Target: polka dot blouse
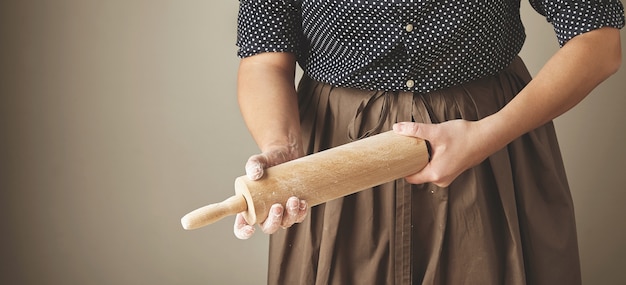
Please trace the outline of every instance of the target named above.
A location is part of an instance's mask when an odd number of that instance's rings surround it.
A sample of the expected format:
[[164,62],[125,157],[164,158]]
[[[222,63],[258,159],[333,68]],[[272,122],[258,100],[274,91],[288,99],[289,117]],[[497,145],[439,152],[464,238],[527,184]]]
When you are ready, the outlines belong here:
[[[519,12],[520,1],[466,0],[282,0],[240,0],[237,43],[239,57],[245,57],[264,52],[291,52],[296,54],[300,65],[311,78],[337,86],[374,90],[427,92],[452,86],[497,73],[510,64],[521,48],[525,39],[525,35]],[[530,0],[532,6],[554,26],[558,40],[561,46],[576,35],[605,26],[620,28],[624,25],[623,6],[619,0]]]

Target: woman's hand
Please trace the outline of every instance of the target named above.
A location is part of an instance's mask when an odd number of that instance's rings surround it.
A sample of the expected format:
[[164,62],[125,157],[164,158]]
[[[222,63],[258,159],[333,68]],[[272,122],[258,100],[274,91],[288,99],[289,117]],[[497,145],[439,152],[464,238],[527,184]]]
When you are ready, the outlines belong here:
[[429,141],[431,148],[431,160],[424,169],[419,172],[405,178],[409,183],[418,184],[430,182],[441,187],[445,187],[451,184],[453,180],[466,170],[480,163],[490,155],[500,148],[499,144],[495,143],[494,137],[487,134],[480,122],[461,120],[453,120],[438,124],[429,124],[406,122],[397,123],[393,126],[393,130],[397,133],[403,135],[417,137]]
[[[267,234],[271,234],[281,228],[286,228],[303,221],[307,212],[307,203],[303,200],[301,200],[296,197],[291,197],[286,202],[284,207],[282,204],[275,204],[271,206],[268,216],[265,221],[261,222],[260,226],[263,232]],[[247,177],[252,180],[259,180],[264,174],[264,170],[269,167],[286,162],[299,157],[301,152],[299,146],[295,144],[296,145],[271,147],[268,151],[250,157],[247,162],[245,167]],[[236,216],[234,227],[235,236],[240,239],[247,239],[251,237],[255,230],[254,225],[249,225],[241,213]]]

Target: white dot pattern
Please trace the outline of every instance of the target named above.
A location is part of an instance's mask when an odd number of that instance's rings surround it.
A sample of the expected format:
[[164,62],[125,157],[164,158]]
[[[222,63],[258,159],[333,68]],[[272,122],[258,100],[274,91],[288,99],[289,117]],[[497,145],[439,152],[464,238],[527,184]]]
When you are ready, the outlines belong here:
[[624,27],[624,13],[623,6],[620,0],[590,0],[582,1],[562,0],[558,1],[540,0],[530,1],[533,8],[546,17],[547,21],[552,24],[557,35],[558,41],[561,46],[577,35],[596,29],[607,26],[619,28]]
[[[311,78],[337,86],[374,90],[427,92],[452,86],[497,73],[509,65],[521,49],[525,39],[524,29],[519,15],[520,1],[475,0],[240,0],[237,44],[239,48],[238,56],[245,57],[264,52],[292,52],[297,55],[299,63]],[[623,6],[619,0],[530,0],[532,6],[554,26],[558,40],[561,46],[576,35],[605,26],[620,28],[624,26]]]

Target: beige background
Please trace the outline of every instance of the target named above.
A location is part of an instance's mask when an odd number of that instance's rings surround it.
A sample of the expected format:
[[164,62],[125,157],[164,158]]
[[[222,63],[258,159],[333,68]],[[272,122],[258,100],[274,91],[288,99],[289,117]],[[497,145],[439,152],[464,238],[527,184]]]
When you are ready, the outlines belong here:
[[[224,199],[233,193],[232,180],[242,174],[246,158],[257,151],[242,122],[235,100],[235,74],[238,60],[235,55],[235,40],[237,1],[75,0],[39,1],[0,1],[0,215],[2,239],[0,273],[0,284],[265,284],[267,237],[259,234],[249,241],[238,241],[231,233],[232,217],[197,231],[183,231],[179,223],[180,217],[194,208]],[[626,215],[626,153],[623,149],[626,131],[623,109],[626,104],[626,67],[574,109],[556,121],[576,206],[585,284],[626,284],[626,226],[623,220]],[[524,2],[524,14],[529,36],[523,55],[533,74],[557,47],[551,27]]]

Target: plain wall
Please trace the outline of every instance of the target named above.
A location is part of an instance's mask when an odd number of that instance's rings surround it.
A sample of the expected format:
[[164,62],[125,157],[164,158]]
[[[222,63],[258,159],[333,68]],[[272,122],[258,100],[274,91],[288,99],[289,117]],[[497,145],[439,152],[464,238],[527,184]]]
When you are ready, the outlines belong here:
[[[259,234],[247,241],[237,240],[232,233],[232,217],[195,231],[183,231],[179,221],[184,214],[203,205],[220,201],[232,195],[234,178],[243,174],[245,159],[258,151],[242,122],[236,102],[235,78],[238,61],[235,55],[237,1],[83,0],[31,1],[0,1],[0,226],[2,238],[0,273],[0,284],[265,284],[267,262],[267,236]],[[626,284],[623,270],[626,266],[626,226],[622,219],[626,216],[626,154],[623,150],[626,133],[622,109],[626,106],[626,67],[599,87],[583,103],[555,121],[575,202],[584,278],[587,284]],[[523,1],[524,16],[529,36],[522,55],[533,74],[558,47],[552,28]]]

